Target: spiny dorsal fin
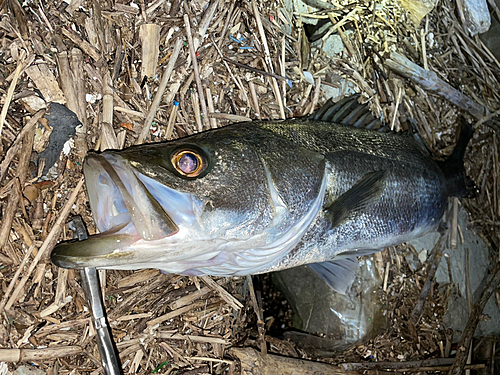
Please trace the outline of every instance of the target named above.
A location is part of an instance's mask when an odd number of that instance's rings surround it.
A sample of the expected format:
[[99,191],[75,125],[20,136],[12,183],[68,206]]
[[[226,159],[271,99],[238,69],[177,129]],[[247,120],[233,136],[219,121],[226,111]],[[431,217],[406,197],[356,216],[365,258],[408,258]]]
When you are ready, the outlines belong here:
[[331,98],[318,110],[310,117],[310,120],[329,122],[353,126],[359,128],[364,128],[373,130],[377,130],[385,132],[389,130],[380,122],[381,121],[373,116],[366,105],[358,103],[359,94],[356,94],[343,99],[335,104]]

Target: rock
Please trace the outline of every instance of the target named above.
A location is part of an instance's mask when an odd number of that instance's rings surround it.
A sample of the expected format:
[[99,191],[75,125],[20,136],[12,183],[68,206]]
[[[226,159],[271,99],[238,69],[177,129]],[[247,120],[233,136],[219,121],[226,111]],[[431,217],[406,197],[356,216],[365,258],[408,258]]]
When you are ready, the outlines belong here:
[[[303,1],[299,0],[291,1],[293,0],[285,0],[284,3],[285,7],[291,15],[294,12],[298,12],[302,14],[307,14],[316,12],[320,9],[307,5]],[[318,19],[303,17],[301,22],[309,24],[314,25],[318,24]]]
[[488,7],[486,0],[463,0],[463,10],[467,28],[472,36],[479,34],[484,33],[488,31],[491,25],[491,19]]
[[28,366],[22,365],[17,368],[13,373],[13,375],[45,375],[44,371],[36,367],[32,366]]
[[[489,50],[496,58],[496,59],[500,61],[500,23],[494,16],[491,20],[491,27],[487,32],[480,35],[480,38]],[[497,2],[500,3],[500,1]]]
[[[450,256],[451,270],[455,290],[448,303],[448,308],[444,318],[444,323],[455,332],[454,340],[460,339],[460,334],[464,329],[469,317],[469,312],[466,287],[465,255],[467,247],[469,251],[469,272],[472,295],[472,301],[475,302],[484,286],[482,282],[491,263],[491,255],[487,246],[480,237],[469,228],[467,212],[462,207],[459,211],[458,221],[464,237],[464,244],[458,244],[455,250],[446,249],[445,254],[436,273],[436,282],[442,285],[450,282],[445,256]],[[481,320],[475,332],[476,337],[500,334],[500,312],[492,298],[487,304],[483,313],[486,318]],[[411,242],[418,253],[425,249],[430,252],[439,238],[439,233],[431,233]]]
[[400,2],[403,7],[409,12],[410,18],[416,27],[419,28],[422,19],[434,8],[437,3],[437,0],[401,0]]

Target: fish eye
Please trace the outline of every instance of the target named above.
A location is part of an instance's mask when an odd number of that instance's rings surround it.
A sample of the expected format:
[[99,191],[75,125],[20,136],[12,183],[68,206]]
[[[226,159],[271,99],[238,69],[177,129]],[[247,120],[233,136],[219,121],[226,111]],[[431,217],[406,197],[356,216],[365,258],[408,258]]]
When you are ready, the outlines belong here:
[[171,162],[177,172],[183,176],[190,177],[196,177],[200,175],[207,167],[207,163],[203,156],[199,152],[194,150],[189,150],[183,149],[179,150],[172,154],[171,158]]

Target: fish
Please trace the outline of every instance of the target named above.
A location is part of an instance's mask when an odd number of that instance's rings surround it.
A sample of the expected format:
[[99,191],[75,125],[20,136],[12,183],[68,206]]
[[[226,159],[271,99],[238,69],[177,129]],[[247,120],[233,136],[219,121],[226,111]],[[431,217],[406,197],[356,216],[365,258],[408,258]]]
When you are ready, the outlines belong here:
[[134,146],[127,149],[88,153],[83,167],[91,210],[99,233],[85,240],[60,242],[51,252],[51,261],[59,267],[72,268],[96,267],[100,269],[133,270],[151,268],[178,275],[244,276],[276,271],[306,265],[313,270],[335,290],[344,293],[352,281],[358,266],[358,257],[417,238],[438,228],[451,196],[465,197],[469,188],[463,165],[464,152],[473,132],[471,125],[463,125],[457,145],[449,158],[442,162],[435,161],[428,150],[411,133],[401,134],[384,130],[365,106],[358,103],[358,96],[351,96],[338,103],[331,102],[309,118],[245,122],[202,132],[176,140]]

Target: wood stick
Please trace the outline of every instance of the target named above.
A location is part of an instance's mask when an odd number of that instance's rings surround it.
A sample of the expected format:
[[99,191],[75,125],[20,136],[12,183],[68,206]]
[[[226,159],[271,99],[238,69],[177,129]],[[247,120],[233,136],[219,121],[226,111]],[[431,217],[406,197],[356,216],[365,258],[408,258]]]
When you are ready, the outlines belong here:
[[473,338],[474,333],[481,317],[483,309],[493,293],[500,286],[500,265],[497,264],[486,286],[482,291],[480,296],[474,305],[468,321],[458,345],[456,357],[454,362],[448,374],[449,375],[460,375],[465,367],[469,349]]
[[42,94],[44,98],[47,102],[56,102],[64,105],[66,103],[66,99],[52,71],[48,68],[47,64],[40,63],[36,65],[31,66],[26,69],[26,73],[29,77],[34,83],[37,88]]
[[166,134],[165,136],[167,140],[170,140],[172,137],[174,126],[176,120],[178,107],[178,103],[174,103],[172,107],[171,112],[169,116],[169,120],[167,126]]
[[174,301],[167,306],[172,310],[176,310],[192,303],[198,299],[203,297],[210,293],[213,289],[209,287],[204,287],[199,290],[197,290],[182,297]]
[[[209,113],[214,113],[215,111],[214,105],[213,102],[211,90],[208,86],[206,89],[206,96]],[[217,121],[215,117],[210,116],[210,127],[213,129],[217,128]]]
[[0,349],[0,361],[11,362],[34,362],[44,360],[52,360],[59,358],[70,356],[72,357],[83,353],[82,347],[78,346],[60,346],[58,347],[53,347],[41,349]]
[[231,114],[221,113],[209,113],[209,117],[211,118],[220,119],[224,119],[229,120],[235,122],[245,122],[252,121],[252,119],[248,117],[244,116]]
[[207,276],[200,276],[201,280],[219,294],[221,298],[234,308],[235,310],[239,310],[244,306],[240,302],[223,288],[214,281],[211,277]]
[[[224,65],[229,73],[232,79],[235,84],[240,90],[244,97],[244,99],[248,104],[248,97],[245,89],[241,83],[241,81],[236,77],[235,77],[226,61],[232,61],[230,60],[226,60],[226,59],[223,55],[220,49],[215,43],[212,38],[212,40],[215,48],[217,52],[223,60]],[[236,64],[237,65],[240,63]]]
[[419,66],[400,54],[395,52],[390,52],[390,58],[384,62],[389,68],[420,85],[424,89],[436,93],[462,109],[464,109],[477,119],[479,119],[489,114],[488,109],[466,96],[438,77],[436,73],[424,69]]
[[81,154],[85,154],[88,149],[86,138],[87,134],[87,116],[86,109],[87,105],[86,98],[85,80],[83,78],[83,55],[81,50],[77,48],[73,48],[71,51],[71,61],[73,76],[75,79],[75,91],[78,110],[77,114],[82,126],[76,129],[77,133],[76,148]]
[[149,78],[155,76],[156,68],[158,63],[160,34],[160,26],[156,24],[141,24],[139,32],[139,36],[142,43],[142,57],[141,74],[140,78],[142,79],[145,76]]
[[[27,53],[23,50],[20,57],[19,61],[14,74],[14,77],[8,89],[4,104],[0,113],[0,138],[2,131],[3,127],[7,114],[14,92],[16,86],[22,69],[23,69],[23,61]],[[0,155],[2,152],[2,146],[0,141]]]
[[226,61],[234,65],[251,71],[260,74],[278,79],[278,80],[287,81],[288,79],[286,76],[268,72],[255,68],[245,64],[240,63],[229,58],[221,55],[225,62]]
[[199,24],[198,31],[198,36],[194,38],[194,46],[196,51],[198,49],[205,35],[218,7],[219,0],[212,0],[203,15],[203,17]]
[[253,348],[231,348],[228,353],[237,357],[240,361],[243,374],[278,375],[300,374],[305,375],[361,375],[356,371],[347,371],[338,366],[324,363],[311,361],[295,358],[285,357],[269,354],[264,355]]
[[173,318],[184,314],[189,311],[199,308],[204,307],[206,302],[200,301],[195,303],[191,305],[185,306],[176,310],[172,311],[168,313],[151,320],[147,322],[147,326],[149,327],[153,327]]
[[248,82],[252,99],[254,107],[255,114],[259,119],[260,117],[260,113],[259,102],[257,96],[257,94],[255,88],[255,84],[251,81]]
[[195,48],[191,31],[191,28],[188,14],[184,14],[184,20],[191,58],[192,60],[193,69],[197,86],[198,93],[201,107],[204,118],[203,117],[203,122],[204,126],[207,126],[208,118],[208,113],[205,100],[202,82],[199,74],[199,70],[197,61]]
[[191,100],[195,119],[197,132],[201,132],[203,129],[203,124],[202,117],[200,111],[200,103],[199,98],[196,91],[192,90],[194,91],[191,91]]
[[[262,44],[264,48],[264,52],[266,64],[271,73],[275,73],[274,72],[267,40],[260,16],[260,12],[258,10],[257,5],[255,0],[252,0],[252,8],[261,40]],[[275,77],[271,77],[271,86],[273,90],[276,100],[279,106],[280,116],[281,119],[286,119],[285,115],[283,103],[280,91]]]
[[171,76],[179,55],[181,50],[182,44],[182,39],[178,38],[175,43],[173,51],[168,64],[163,73],[161,80],[154,98],[148,113],[144,122],[144,124],[140,134],[137,140],[136,144],[142,144],[149,134],[151,124],[153,121],[160,104],[161,100]]
[[20,281],[11,296],[5,307],[6,310],[9,310],[18,298],[20,292],[26,283],[29,277],[40,260],[47,253],[53,249],[63,228],[63,224],[68,216],[80,190],[84,182],[83,176],[73,190],[67,202],[61,211],[59,216],[47,237],[40,248],[37,254],[31,263],[29,269]]
[[[8,240],[12,225],[19,203],[24,204],[19,194],[18,188],[14,185],[11,189],[6,209],[3,216],[2,225],[0,229],[0,248],[4,247]],[[31,128],[29,132],[25,133],[17,170],[16,173],[16,177],[19,182],[19,190],[23,188],[29,166],[33,146],[35,133],[34,128]],[[16,259],[12,259],[16,264],[20,262]]]
[[84,52],[97,62],[102,62],[102,57],[100,51],[89,43],[88,41],[82,39],[77,33],[72,30],[69,30],[65,28],[59,28],[60,32],[67,37],[74,43]]
[[[51,333],[61,330],[66,330],[69,328],[73,329],[76,327],[83,325],[87,325],[91,323],[91,318],[87,318],[77,319],[64,322],[57,324],[46,325],[36,332],[34,336],[38,337],[42,337]],[[83,295],[83,290],[82,293]]]
[[[40,118],[44,116],[46,110],[40,110],[28,121],[11,145],[9,149],[6,153],[4,158],[0,164],[0,181],[2,181],[5,174],[11,162],[19,150],[20,148],[21,142],[28,132],[30,132],[36,125]],[[16,152],[17,145],[19,147]]]
[[77,98],[76,94],[76,90],[74,85],[76,77],[74,77],[69,64],[68,54],[66,51],[58,52],[57,58],[58,64],[58,68],[60,79],[59,79],[61,88],[66,98],[66,104],[67,108],[74,112],[78,117],[79,113],[79,107]]
[[35,245],[33,244],[32,244],[26,253],[21,263],[16,271],[0,302],[0,311],[3,311],[3,309],[12,290],[13,290],[16,283],[21,273],[25,266],[28,262],[32,254],[35,249]]
[[142,119],[146,117],[143,112],[133,110],[126,108],[118,106],[114,106],[114,111],[125,113],[129,115],[137,117]]
[[103,79],[102,91],[103,101],[102,113],[101,132],[101,151],[108,149],[119,149],[119,144],[115,132],[113,128],[113,105],[114,107],[113,92],[112,85],[113,85],[109,71],[105,75]]
[[316,106],[319,99],[320,94],[321,90],[321,77],[317,77],[316,80],[315,85],[315,89],[312,102],[311,105],[311,107],[309,111],[309,114],[312,114],[314,111]]
[[221,338],[215,337],[204,336],[186,335],[182,335],[177,333],[165,332],[158,332],[157,337],[164,339],[185,340],[190,340],[196,342],[198,342],[227,345],[231,343],[230,342]]

